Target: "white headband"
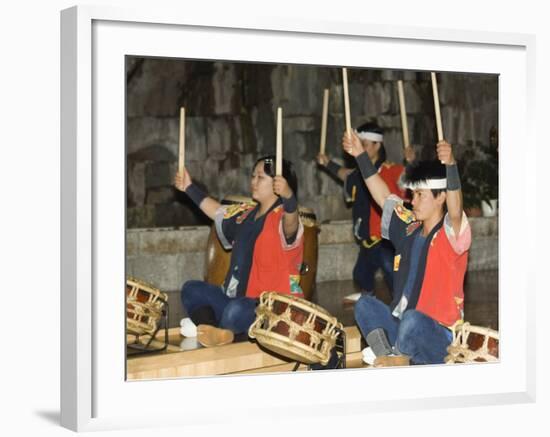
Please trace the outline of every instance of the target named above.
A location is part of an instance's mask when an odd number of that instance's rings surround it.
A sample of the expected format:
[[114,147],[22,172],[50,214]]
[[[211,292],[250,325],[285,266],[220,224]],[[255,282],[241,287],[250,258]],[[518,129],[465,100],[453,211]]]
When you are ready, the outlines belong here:
[[382,142],[383,140],[383,135],[378,133],[372,132],[358,132],[356,131],[358,137],[363,140],[368,140],[376,142]]
[[404,182],[403,187],[411,190],[420,189],[447,189],[447,182],[446,177],[442,179],[429,179],[424,181],[420,181],[412,183]]

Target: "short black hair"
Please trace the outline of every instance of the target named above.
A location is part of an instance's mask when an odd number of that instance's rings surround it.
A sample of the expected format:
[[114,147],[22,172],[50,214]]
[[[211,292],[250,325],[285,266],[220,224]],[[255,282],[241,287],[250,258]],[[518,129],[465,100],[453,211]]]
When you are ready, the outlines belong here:
[[358,127],[356,128],[357,132],[371,132],[383,135],[383,129],[375,122],[370,121],[364,123]]
[[[408,184],[412,184],[420,182],[424,182],[430,179],[446,179],[446,168],[439,160],[425,160],[423,161],[416,161],[407,166],[403,178],[403,183]],[[432,192],[435,198],[442,192],[447,191],[444,189],[431,189]]]
[[[296,174],[294,170],[293,165],[289,160],[283,159],[282,162],[282,175],[286,180],[292,190],[295,197],[298,198],[298,182]],[[255,168],[258,163],[263,162],[264,164],[264,172],[271,177],[274,177],[276,172],[276,159],[275,155],[269,155],[259,158],[254,164],[253,168]]]

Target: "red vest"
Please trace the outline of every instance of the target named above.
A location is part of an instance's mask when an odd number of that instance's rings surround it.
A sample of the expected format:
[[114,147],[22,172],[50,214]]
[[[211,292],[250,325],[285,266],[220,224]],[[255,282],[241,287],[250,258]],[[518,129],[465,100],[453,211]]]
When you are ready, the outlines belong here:
[[[303,235],[298,235],[299,239],[291,250],[285,250],[282,243],[280,229],[283,213],[283,206],[278,206],[266,216],[263,229],[255,243],[252,264],[247,286],[246,296],[252,298],[258,298],[263,291],[276,291],[283,294],[291,294],[291,278],[297,284],[299,280],[299,271],[303,258]],[[303,292],[294,291],[293,295],[303,298]]]
[[459,255],[454,251],[447,237],[443,226],[434,236],[428,250],[425,273],[422,287],[416,309],[432,318],[445,326],[451,326],[458,320],[462,319],[463,303],[464,298],[463,283],[467,266],[468,250]]

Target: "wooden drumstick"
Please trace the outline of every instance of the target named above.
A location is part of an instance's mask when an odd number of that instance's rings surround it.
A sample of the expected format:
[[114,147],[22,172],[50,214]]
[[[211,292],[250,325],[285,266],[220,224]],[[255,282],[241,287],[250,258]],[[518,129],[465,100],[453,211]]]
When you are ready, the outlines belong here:
[[180,120],[179,139],[178,172],[181,176],[183,173],[185,159],[185,108],[181,106],[180,111]]
[[348,90],[347,69],[345,68],[342,69],[343,77],[343,84],[344,96],[345,112],[346,132],[349,137],[351,137],[351,130],[350,113],[349,94]]
[[437,81],[435,72],[431,72],[431,77],[433,92],[434,104],[436,121],[438,140],[438,142],[442,141],[444,138],[441,118],[439,98],[438,91]]
[[282,175],[282,153],[283,155],[282,148],[282,108],[278,106],[277,115],[277,120],[276,143],[276,175]]
[[409,139],[407,116],[405,104],[405,100],[403,86],[403,81],[399,79],[397,83],[398,87],[398,92],[400,109],[402,129],[403,139],[404,148],[408,148],[410,146]]
[[326,139],[327,123],[328,109],[329,93],[329,89],[324,89],[323,105],[322,120],[321,134],[320,145],[320,154],[325,154]]

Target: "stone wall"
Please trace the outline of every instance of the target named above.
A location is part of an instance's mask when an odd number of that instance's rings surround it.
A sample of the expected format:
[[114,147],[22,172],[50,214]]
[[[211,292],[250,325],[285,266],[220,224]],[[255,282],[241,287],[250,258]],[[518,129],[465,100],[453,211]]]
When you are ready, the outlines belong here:
[[[175,191],[171,184],[177,163],[179,128],[179,106],[186,106],[186,165],[195,181],[213,196],[221,199],[228,195],[248,195],[249,175],[253,164],[260,156],[273,153],[275,146],[275,116],[277,107],[282,106],[284,115],[284,156],[295,164],[299,181],[299,200],[302,205],[313,209],[321,222],[350,219],[350,211],[344,204],[340,186],[313,162],[319,147],[323,88],[329,88],[330,96],[326,154],[352,165],[341,153],[340,140],[344,127],[341,70],[337,68],[294,65],[253,64],[134,58],[127,59],[127,222],[129,229],[207,224],[208,220],[183,194]],[[406,72],[386,70],[350,69],[349,78],[352,125],[356,126],[369,119],[375,120],[385,131],[385,144],[390,161],[401,161],[402,136],[395,80],[403,78],[411,140],[422,158],[433,156],[436,133],[430,77],[429,72]],[[498,126],[498,77],[493,75],[443,73],[438,76],[443,125],[446,138],[454,144],[458,157],[467,145],[488,144],[490,128]]]

